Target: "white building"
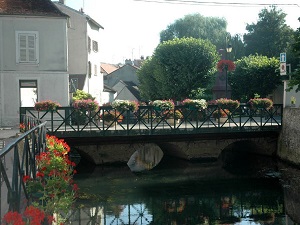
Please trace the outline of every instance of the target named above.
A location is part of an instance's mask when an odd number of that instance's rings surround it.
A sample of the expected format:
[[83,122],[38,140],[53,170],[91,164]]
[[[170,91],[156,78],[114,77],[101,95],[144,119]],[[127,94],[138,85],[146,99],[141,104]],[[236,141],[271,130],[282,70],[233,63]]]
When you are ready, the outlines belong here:
[[89,93],[102,105],[103,91],[103,77],[100,66],[100,59],[99,44],[101,31],[103,27],[90,17],[83,12],[75,10],[65,5],[63,0],[54,3],[61,11],[69,16],[68,41],[68,67],[70,76],[71,92],[75,89],[79,89]]
[[58,10],[50,0],[37,0],[33,1],[19,0],[1,0],[0,3],[0,102],[0,126],[13,126],[19,124],[19,106],[34,106],[34,102],[51,99],[58,102],[64,106],[69,104],[69,75],[67,69],[68,65],[67,50],[67,26],[68,16]]

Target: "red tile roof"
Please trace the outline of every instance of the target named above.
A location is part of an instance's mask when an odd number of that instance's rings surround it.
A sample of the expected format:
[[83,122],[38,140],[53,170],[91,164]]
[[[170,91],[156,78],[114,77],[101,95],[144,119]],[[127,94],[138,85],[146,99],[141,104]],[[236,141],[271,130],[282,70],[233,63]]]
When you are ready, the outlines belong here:
[[0,0],[0,15],[20,15],[41,16],[53,16],[65,17],[68,15],[66,15],[59,10],[51,1],[52,0]]
[[106,74],[103,75],[111,74],[109,73],[111,73],[119,68],[120,67],[113,64],[103,63],[101,63],[101,72]]

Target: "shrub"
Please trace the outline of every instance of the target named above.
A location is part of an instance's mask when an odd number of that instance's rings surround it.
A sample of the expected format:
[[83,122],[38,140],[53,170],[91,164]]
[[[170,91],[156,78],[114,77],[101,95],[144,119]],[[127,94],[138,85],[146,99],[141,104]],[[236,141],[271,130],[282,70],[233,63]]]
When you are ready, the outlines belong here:
[[163,116],[167,119],[175,119],[173,118],[178,119],[184,118],[183,117],[182,113],[178,110],[171,110],[169,111],[165,111],[163,114]]

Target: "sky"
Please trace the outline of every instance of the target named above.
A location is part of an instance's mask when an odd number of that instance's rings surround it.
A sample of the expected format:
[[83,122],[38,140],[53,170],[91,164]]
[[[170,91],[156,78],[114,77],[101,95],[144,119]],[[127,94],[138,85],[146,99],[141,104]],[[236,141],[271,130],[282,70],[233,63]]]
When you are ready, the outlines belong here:
[[[257,22],[259,12],[270,4],[285,4],[276,6],[281,9],[287,14],[285,23],[295,30],[300,26],[298,19],[300,16],[300,0],[249,0],[247,4],[245,0],[65,0],[65,4],[70,7],[77,10],[82,8],[84,12],[98,22],[104,28],[101,32],[99,44],[99,50],[101,54],[101,62],[110,63],[124,63],[124,59],[137,59],[142,56],[146,57],[152,55],[160,40],[160,32],[179,19],[189,14],[199,13],[206,17],[214,17],[225,18],[228,24],[226,30],[232,34],[244,34],[246,31],[246,25]],[[241,3],[244,5],[236,4],[227,4],[230,3]],[[262,3],[266,5],[256,5]]]

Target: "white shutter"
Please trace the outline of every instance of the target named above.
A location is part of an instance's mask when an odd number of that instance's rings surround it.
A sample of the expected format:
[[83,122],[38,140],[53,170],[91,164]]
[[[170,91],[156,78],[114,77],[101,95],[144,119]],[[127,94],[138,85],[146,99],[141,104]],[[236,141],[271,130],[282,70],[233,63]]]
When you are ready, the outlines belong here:
[[19,61],[21,62],[25,62],[27,58],[26,55],[27,55],[26,53],[27,39],[26,35],[24,35],[20,34],[19,37]]
[[36,52],[35,47],[35,36],[33,35],[28,35],[28,60],[29,62],[33,62],[36,61],[35,50]]

